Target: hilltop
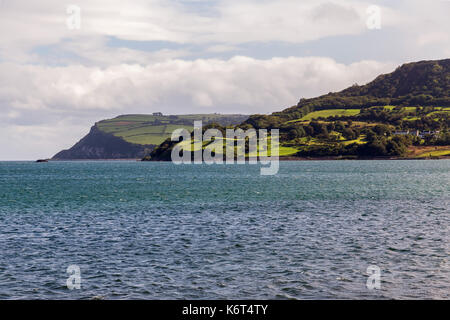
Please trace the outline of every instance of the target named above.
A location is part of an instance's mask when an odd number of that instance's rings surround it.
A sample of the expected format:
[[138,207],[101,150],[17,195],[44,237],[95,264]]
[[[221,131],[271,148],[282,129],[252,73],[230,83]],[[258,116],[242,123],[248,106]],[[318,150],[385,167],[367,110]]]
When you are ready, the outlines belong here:
[[140,158],[151,152],[156,146],[160,144],[169,137],[174,129],[182,127],[192,131],[194,120],[201,120],[205,124],[215,123],[226,126],[239,124],[249,117],[245,115],[233,114],[226,115],[216,114],[163,115],[159,112],[152,115],[122,115],[112,119],[103,120],[97,123],[91,128],[90,132],[71,148],[58,153],[51,159],[58,160],[99,159],[131,159]]
[[379,106],[418,107],[450,107],[450,59],[443,59],[445,60],[423,61],[405,64],[399,67],[392,73],[380,75],[370,83],[360,86],[356,84],[346,89],[339,92],[332,92],[315,98],[305,99],[300,99],[297,105],[265,117],[256,115],[250,119],[278,117],[280,121],[299,119],[314,111],[336,109],[351,109],[355,114],[359,110]]

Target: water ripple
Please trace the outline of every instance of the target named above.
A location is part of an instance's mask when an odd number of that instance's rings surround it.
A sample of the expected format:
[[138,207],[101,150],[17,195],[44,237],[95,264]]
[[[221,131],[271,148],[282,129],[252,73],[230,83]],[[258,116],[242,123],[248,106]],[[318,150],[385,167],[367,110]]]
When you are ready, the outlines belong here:
[[[0,299],[290,299],[385,299],[450,298],[449,238],[450,202],[450,161],[315,161],[282,163],[279,176],[261,177],[257,166],[175,166],[169,163],[103,162],[77,162],[37,164],[24,162],[0,163]],[[366,286],[368,265],[378,265],[382,273],[382,290],[370,291]],[[74,264],[80,266],[82,279],[81,290],[69,290],[66,285],[67,267]]]

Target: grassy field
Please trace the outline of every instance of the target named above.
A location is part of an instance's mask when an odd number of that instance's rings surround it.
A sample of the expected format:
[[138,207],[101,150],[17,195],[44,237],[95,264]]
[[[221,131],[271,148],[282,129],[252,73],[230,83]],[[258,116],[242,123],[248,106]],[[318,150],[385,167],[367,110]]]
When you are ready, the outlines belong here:
[[[325,119],[330,117],[334,117],[345,116],[349,117],[358,115],[362,111],[359,109],[325,109],[327,110],[314,111],[301,118],[288,121],[285,123],[298,123],[303,125],[307,125],[310,121],[321,118]],[[420,119],[420,116],[416,116],[417,107],[402,107],[401,109],[404,116],[403,120],[412,121]],[[435,118],[439,118],[439,115],[446,114],[450,114],[450,108],[446,107],[436,107],[433,111],[427,114],[427,115]],[[398,107],[392,106],[384,106],[384,109],[390,112],[398,112]],[[360,122],[361,126],[365,126],[368,124]]]
[[337,116],[354,116],[359,114],[360,113],[360,109],[326,109],[328,110],[323,110],[312,112],[303,117],[299,119],[288,121],[290,122],[309,121],[320,118],[325,118]]
[[[113,119],[104,120],[96,124],[100,130],[122,138],[131,143],[146,145],[158,145],[171,136],[172,132],[176,129],[183,128],[189,131],[193,131],[193,121],[203,121],[203,125],[214,122],[224,125],[239,124],[246,120],[247,116],[239,115],[199,114],[189,114],[187,115],[157,116],[151,115],[125,115],[117,117]],[[360,114],[361,109],[328,109],[312,112],[301,118],[286,122],[307,125],[314,119],[323,118],[317,122],[324,123],[330,123],[326,118],[343,116],[351,117]],[[304,138],[305,141],[298,141],[298,145],[280,145],[280,156],[290,156],[295,154],[302,148],[314,145],[321,145],[325,142],[312,138]],[[403,107],[404,120],[416,120],[420,118],[416,114],[416,107]],[[335,135],[335,140],[340,143],[347,145],[354,143],[363,144],[365,142],[363,137],[356,140],[346,141],[341,135],[331,131],[329,135]],[[428,114],[437,118],[439,114],[446,114],[450,113],[450,108],[446,107],[438,107]],[[380,123],[359,121],[352,121],[352,127],[360,127],[375,126]],[[391,112],[397,112],[396,107],[392,106],[383,107]],[[431,156],[441,156],[440,152],[431,154]],[[427,157],[430,155],[424,153],[423,157]],[[418,154],[414,156],[422,156]]]
[[344,145],[349,145],[355,143],[359,144],[363,144],[367,142],[364,141],[365,137],[366,136],[362,135],[357,139],[353,140],[348,140],[341,143]]
[[442,109],[441,110],[432,112],[427,114],[428,116],[439,115],[446,115],[444,114],[450,115],[450,110]]
[[450,149],[446,149],[448,150],[434,150],[425,152],[420,154],[415,157],[417,158],[427,158],[447,156],[450,156]]
[[[209,141],[203,142],[203,144],[200,148],[200,144],[195,144],[191,141],[185,141],[178,144],[183,150],[188,150],[192,152],[195,151],[209,149],[213,150],[213,145]],[[280,157],[287,156],[291,156],[296,154],[300,149],[295,147],[279,145],[278,150]],[[216,154],[226,154],[226,138],[216,138],[218,141],[222,140],[223,146],[223,150],[215,150]],[[271,154],[271,140],[269,136],[268,142],[267,155],[270,156]],[[237,142],[241,139],[233,139],[235,144],[234,149],[236,153],[238,149],[241,150],[240,144],[238,147]],[[259,150],[255,153],[251,153],[245,152],[246,156],[254,156],[259,155]]]
[[402,120],[409,121],[415,121],[420,119],[420,117],[414,116],[409,116],[402,118]]
[[171,133],[176,129],[183,128],[189,131],[193,131],[193,121],[203,121],[203,125],[214,122],[226,125],[233,124],[238,124],[244,121],[248,117],[241,115],[200,114],[190,114],[188,115],[164,116],[142,115],[126,115],[111,119],[101,121],[96,124],[101,131],[109,133],[122,138],[131,143],[146,145],[158,145],[171,136]]
[[408,151],[408,157],[411,158],[415,158],[419,159],[424,158],[430,158],[437,157],[450,156],[450,146],[411,146]]

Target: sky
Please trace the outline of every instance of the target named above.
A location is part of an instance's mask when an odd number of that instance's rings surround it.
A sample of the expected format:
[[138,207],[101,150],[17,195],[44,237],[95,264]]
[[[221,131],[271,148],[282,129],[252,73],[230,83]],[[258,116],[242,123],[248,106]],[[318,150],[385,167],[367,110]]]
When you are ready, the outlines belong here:
[[306,98],[341,90],[355,83],[365,84],[381,73],[388,73],[405,62],[450,58],[450,0],[375,0],[371,1],[339,0],[139,0],[122,1],[74,0],[69,2],[54,0],[0,0],[0,160],[31,160],[51,157],[60,150],[69,148],[86,134],[94,122],[124,114],[161,112],[165,114],[218,113],[268,114],[297,104],[300,98]]

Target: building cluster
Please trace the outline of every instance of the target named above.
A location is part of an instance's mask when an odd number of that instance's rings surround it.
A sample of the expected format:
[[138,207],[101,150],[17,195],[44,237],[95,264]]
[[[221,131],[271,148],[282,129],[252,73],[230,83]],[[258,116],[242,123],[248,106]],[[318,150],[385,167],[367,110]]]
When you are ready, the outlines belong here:
[[416,136],[421,138],[425,138],[427,136],[435,136],[439,135],[440,131],[428,131],[412,130],[409,130],[405,131],[396,131],[392,134],[395,135],[411,135]]

